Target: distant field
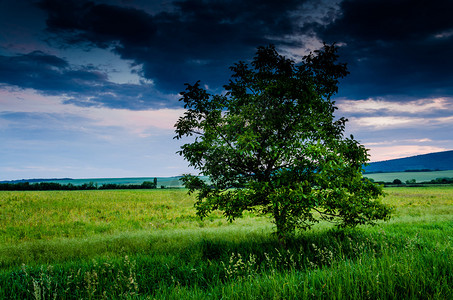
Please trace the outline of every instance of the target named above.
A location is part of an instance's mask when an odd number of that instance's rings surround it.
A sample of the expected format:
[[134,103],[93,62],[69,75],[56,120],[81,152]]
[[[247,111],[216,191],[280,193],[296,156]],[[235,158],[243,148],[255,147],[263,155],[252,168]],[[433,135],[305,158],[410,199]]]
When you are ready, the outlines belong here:
[[[154,177],[134,177],[130,178],[99,178],[77,179],[63,180],[47,181],[50,182],[56,182],[62,184],[69,184],[77,185],[88,184],[91,182],[98,185],[108,184],[129,185],[137,185],[141,184],[145,181],[153,182]],[[158,182],[157,183],[159,189],[161,186],[170,187],[182,187],[182,184],[178,177],[157,177]]]
[[430,181],[437,178],[442,178],[446,177],[449,178],[453,178],[453,170],[447,170],[445,171],[419,172],[405,172],[383,173],[378,173],[364,174],[364,178],[365,177],[372,179],[376,181],[392,182],[393,180],[398,179],[404,182],[408,180],[415,179],[417,183],[423,182]]
[[338,230],[326,223],[320,223],[313,230],[300,232],[284,246],[272,235],[273,225],[268,218],[246,214],[234,223],[227,223],[220,212],[201,220],[195,216],[194,195],[188,196],[185,189],[145,190],[0,192],[0,299],[302,299],[453,299],[453,186],[386,188],[384,202],[394,206],[394,218],[388,222],[381,222],[375,227],[363,226],[354,230]]
[[[395,179],[400,179],[403,183],[407,180],[415,179],[418,183],[432,180],[433,179],[446,177],[453,178],[453,170],[446,171],[420,172],[405,172],[383,173],[375,173],[365,174],[363,175],[376,181],[392,182]],[[77,179],[46,181],[49,182],[56,182],[63,185],[67,184],[80,185],[92,183],[96,184],[100,186],[104,184],[133,185],[139,185],[146,181],[154,182],[154,177],[134,177],[130,178],[99,178]],[[178,179],[181,177],[157,177],[157,186],[159,189],[162,185],[167,188],[183,188],[182,182]],[[201,177],[207,181],[208,177]]]

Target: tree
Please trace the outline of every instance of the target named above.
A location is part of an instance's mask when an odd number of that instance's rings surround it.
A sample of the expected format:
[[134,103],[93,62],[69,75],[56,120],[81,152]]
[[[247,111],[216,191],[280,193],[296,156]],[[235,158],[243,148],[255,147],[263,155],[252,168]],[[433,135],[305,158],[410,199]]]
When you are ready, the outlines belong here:
[[304,57],[300,65],[278,54],[274,46],[259,47],[250,67],[246,62],[235,63],[230,69],[233,73],[224,93],[212,95],[202,88],[199,81],[192,85],[186,83],[186,89],[181,93],[186,111],[175,125],[176,139],[191,137],[192,142],[184,144],[178,153],[202,174],[210,177],[210,183],[203,182],[199,177],[187,174],[181,178],[190,193],[197,191],[196,209],[199,216],[204,217],[214,210],[221,210],[229,221],[242,216],[244,210],[272,216],[278,237],[283,239],[299,228],[307,229],[320,220],[335,222],[341,227],[375,223],[375,221],[389,218],[390,209],[381,203],[382,188],[362,176],[362,167],[368,160],[367,150],[351,135],[349,139],[344,136],[346,118],[335,119],[335,103],[331,98],[338,90],[338,80],[348,74],[345,64],[337,63],[337,46],[325,45],[320,49]]

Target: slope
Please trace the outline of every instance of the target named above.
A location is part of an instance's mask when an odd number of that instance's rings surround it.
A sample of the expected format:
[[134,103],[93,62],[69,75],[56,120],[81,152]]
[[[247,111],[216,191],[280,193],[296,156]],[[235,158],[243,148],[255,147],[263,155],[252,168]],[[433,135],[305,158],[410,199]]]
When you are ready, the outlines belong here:
[[365,173],[386,172],[396,172],[428,170],[453,170],[453,150],[449,150],[451,151],[446,151],[426,154],[391,160],[377,162],[373,162],[368,165],[364,167]]

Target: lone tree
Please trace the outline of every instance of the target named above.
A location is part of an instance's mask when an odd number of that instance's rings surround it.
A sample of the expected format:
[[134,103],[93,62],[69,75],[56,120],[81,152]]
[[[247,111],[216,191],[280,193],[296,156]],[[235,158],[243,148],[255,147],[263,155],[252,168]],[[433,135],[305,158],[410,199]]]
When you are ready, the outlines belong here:
[[344,137],[346,118],[335,119],[335,103],[331,98],[338,90],[338,79],[348,74],[345,64],[337,63],[336,45],[325,45],[304,58],[300,64],[278,54],[274,46],[260,47],[250,65],[240,61],[230,68],[233,73],[228,84],[224,86],[226,92],[218,95],[210,95],[197,81],[194,85],[186,84],[187,88],[181,93],[186,111],[175,125],[176,139],[192,136],[191,143],[184,144],[178,153],[203,174],[210,177],[210,184],[192,175],[184,175],[182,180],[190,193],[198,191],[195,205],[199,216],[204,217],[214,210],[221,210],[229,221],[241,216],[245,210],[272,216],[278,237],[282,239],[294,233],[296,228],[307,229],[320,220],[328,220],[342,227],[373,223],[377,220],[389,219],[390,209],[381,203],[379,198],[383,193],[381,188],[362,176],[362,167],[368,160],[367,150],[352,136]]

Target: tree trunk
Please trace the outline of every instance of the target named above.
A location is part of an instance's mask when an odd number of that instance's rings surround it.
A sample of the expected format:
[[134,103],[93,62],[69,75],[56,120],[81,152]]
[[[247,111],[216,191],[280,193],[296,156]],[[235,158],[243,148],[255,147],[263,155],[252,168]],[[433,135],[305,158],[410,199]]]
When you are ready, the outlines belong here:
[[294,230],[291,225],[287,223],[287,216],[284,210],[279,209],[275,208],[273,213],[274,217],[274,221],[276,225],[277,229],[276,234],[280,244],[284,247],[286,247],[287,238],[292,234]]

